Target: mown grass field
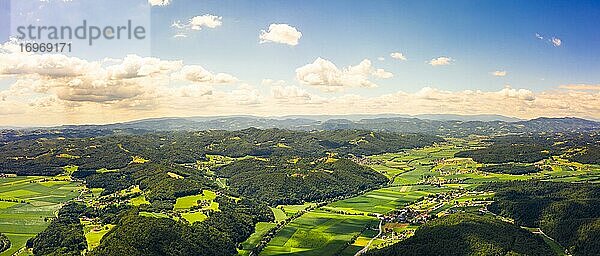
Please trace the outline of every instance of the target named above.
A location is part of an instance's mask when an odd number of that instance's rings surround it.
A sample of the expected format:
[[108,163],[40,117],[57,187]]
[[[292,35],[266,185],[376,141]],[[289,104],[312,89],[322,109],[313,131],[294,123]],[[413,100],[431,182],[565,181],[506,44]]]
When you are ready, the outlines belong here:
[[331,213],[320,210],[309,212],[294,220],[281,230],[269,243],[266,248],[262,251],[261,255],[276,255],[294,253],[302,253],[302,255],[317,255],[322,256],[333,255],[344,250],[348,242],[353,236],[358,235],[364,230],[367,225],[377,225],[378,221],[376,218],[362,215],[346,215]]
[[115,225],[111,224],[103,225],[96,225],[84,222],[81,223],[84,224],[84,232],[88,247],[88,251],[90,251],[99,246],[101,238],[112,229]]
[[53,217],[60,207],[62,203],[77,197],[83,187],[80,183],[72,182],[66,177],[52,177],[23,176],[19,177],[0,178],[0,201],[0,224],[0,232],[7,235],[12,244],[11,248],[0,255],[11,255],[25,245],[27,240],[45,229],[49,224],[48,218]]
[[201,194],[188,196],[177,198],[174,208],[176,210],[182,210],[189,209],[195,206],[198,206],[198,201],[202,200],[206,201],[210,201],[210,206],[206,207],[206,208],[214,210],[218,210],[218,203],[211,201],[216,198],[216,193],[212,191],[208,190],[204,190]]
[[260,242],[263,237],[269,230],[277,225],[276,223],[268,222],[258,222],[255,226],[255,232],[245,241],[241,244],[243,249],[239,251],[243,251],[245,252],[240,252],[240,254],[249,254],[249,250],[253,249]]

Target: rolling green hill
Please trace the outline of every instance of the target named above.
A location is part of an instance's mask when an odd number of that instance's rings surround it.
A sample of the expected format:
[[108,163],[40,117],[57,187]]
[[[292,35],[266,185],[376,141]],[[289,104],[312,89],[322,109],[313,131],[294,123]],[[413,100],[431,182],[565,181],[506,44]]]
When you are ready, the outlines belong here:
[[367,255],[374,256],[409,255],[418,255],[422,256],[433,255],[536,255],[544,256],[555,255],[549,246],[539,237],[520,227],[501,221],[489,216],[483,216],[462,213],[450,215],[428,222],[417,229],[414,236],[391,246],[368,252]]

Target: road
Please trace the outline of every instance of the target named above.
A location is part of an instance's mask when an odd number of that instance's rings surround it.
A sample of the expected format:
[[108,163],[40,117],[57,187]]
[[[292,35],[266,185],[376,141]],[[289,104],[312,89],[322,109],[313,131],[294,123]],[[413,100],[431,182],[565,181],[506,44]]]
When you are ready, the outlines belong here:
[[367,245],[362,249],[355,254],[355,256],[358,256],[366,252],[374,240],[379,237],[382,233],[382,226],[383,220],[380,220],[379,227],[379,233],[369,241]]

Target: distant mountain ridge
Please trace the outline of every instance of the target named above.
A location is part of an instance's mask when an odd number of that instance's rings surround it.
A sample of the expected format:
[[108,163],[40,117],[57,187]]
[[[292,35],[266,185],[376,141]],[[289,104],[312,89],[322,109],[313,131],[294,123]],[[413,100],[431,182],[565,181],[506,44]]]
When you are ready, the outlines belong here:
[[341,116],[334,115],[322,116],[295,116],[273,117],[260,117],[245,115],[238,116],[192,117],[170,117],[145,119],[119,123],[100,125],[67,125],[45,128],[34,128],[4,129],[0,130],[0,142],[27,139],[66,137],[89,137],[116,134],[137,134],[151,132],[176,131],[217,130],[241,130],[249,128],[268,129],[309,130],[365,130],[406,133],[420,133],[451,137],[462,137],[470,135],[497,135],[523,133],[558,132],[580,132],[600,130],[600,122],[573,117],[555,118],[542,117],[529,120],[510,121],[496,120],[487,121],[470,119],[494,119],[501,118],[514,120],[506,117],[491,116],[424,115],[420,118],[395,115],[363,115]]

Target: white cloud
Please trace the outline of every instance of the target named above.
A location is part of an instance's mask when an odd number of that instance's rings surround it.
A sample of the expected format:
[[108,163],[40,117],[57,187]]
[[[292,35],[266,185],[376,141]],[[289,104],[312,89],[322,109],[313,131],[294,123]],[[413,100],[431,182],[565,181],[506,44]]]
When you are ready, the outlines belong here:
[[233,102],[239,105],[253,105],[261,103],[261,97],[262,99],[260,92],[254,87],[250,85],[246,84],[242,84],[236,89],[230,92],[231,99],[233,99]]
[[233,83],[239,80],[230,74],[222,73],[213,74],[213,73],[205,69],[199,65],[187,65],[182,67],[179,71],[172,74],[172,78],[178,80],[190,81],[191,82],[207,84],[224,84]]
[[106,70],[111,79],[119,79],[149,76],[156,74],[164,74],[173,72],[182,67],[182,61],[166,61],[151,57],[142,57],[135,55],[128,55],[117,65],[108,66]]
[[166,6],[170,4],[171,2],[171,0],[148,0],[148,3],[152,6]]
[[394,52],[390,54],[391,57],[395,59],[402,60],[404,61],[408,59],[401,53],[399,52]]
[[505,88],[498,92],[497,93],[497,94],[506,99],[518,99],[526,101],[531,101],[535,100],[535,96],[533,92],[529,90],[525,89],[514,89],[509,86],[506,86]]
[[507,71],[503,71],[497,70],[498,71],[491,72],[491,75],[498,77],[503,77],[507,75]]
[[558,47],[562,45],[562,41],[561,39],[556,37],[551,37],[553,38],[549,41],[551,42],[553,46]]
[[191,19],[189,23],[192,29],[196,30],[200,30],[204,27],[213,28],[215,28],[222,25],[222,17],[217,16],[208,14],[207,14],[200,16],[196,16]]
[[172,22],[171,27],[178,31],[176,33],[173,37],[176,38],[184,38],[188,36],[188,32],[192,30],[198,31],[204,28],[209,28],[213,29],[218,27],[222,25],[222,17],[214,15],[208,14],[202,15],[193,17],[186,22],[178,21]]
[[387,79],[393,77],[393,74],[390,72],[388,72],[383,69],[374,69],[376,70],[372,71],[372,75],[375,77],[383,79]]
[[448,57],[440,56],[442,57],[435,58],[429,61],[429,64],[433,66],[449,65],[454,61],[452,58]]
[[383,57],[378,57],[377,59],[380,61],[384,61],[386,59]]
[[538,33],[535,33],[535,37],[541,40],[545,39],[544,38],[543,36]]
[[542,35],[538,33],[535,33],[535,37],[540,40],[545,40],[543,41],[547,42],[555,47],[560,47],[562,44],[562,39],[561,39],[557,37],[553,37],[549,38],[546,40],[543,39],[546,38]]
[[[180,80],[210,85],[223,84],[236,82],[237,78],[229,74],[223,73],[214,73],[207,71],[198,65],[184,66],[182,61],[173,61],[150,57],[143,57],[131,54],[121,59],[112,59],[106,58],[99,61],[89,61],[74,57],[70,57],[60,54],[29,54],[23,53],[7,44],[0,45],[0,77],[9,77],[15,81],[11,87],[0,94],[2,101],[11,98],[26,102],[33,101],[32,106],[44,107],[50,104],[59,104],[63,106],[73,107],[86,103],[94,103],[118,107],[150,107],[156,103],[156,94],[160,87],[168,85],[172,78],[183,78]],[[47,97],[43,101],[38,97]]]
[[261,30],[259,37],[261,43],[271,42],[278,43],[287,44],[293,46],[297,45],[299,40],[302,36],[302,33],[295,28],[287,24],[270,24],[268,30],[269,31]]
[[336,65],[329,61],[318,57],[314,62],[296,69],[296,78],[303,84],[316,87],[323,91],[328,92],[340,91],[348,87],[376,87],[376,84],[369,80],[370,77],[381,78],[389,78],[393,76],[393,74],[382,69],[377,69],[373,68],[371,61],[367,59],[363,60],[357,66],[349,66],[343,69],[339,69]]
[[272,86],[271,91],[272,97],[277,100],[287,101],[300,102],[306,102],[311,100],[311,95],[304,90],[296,86],[281,86]]

